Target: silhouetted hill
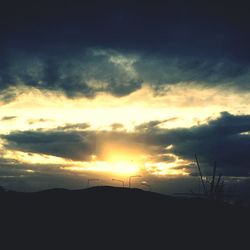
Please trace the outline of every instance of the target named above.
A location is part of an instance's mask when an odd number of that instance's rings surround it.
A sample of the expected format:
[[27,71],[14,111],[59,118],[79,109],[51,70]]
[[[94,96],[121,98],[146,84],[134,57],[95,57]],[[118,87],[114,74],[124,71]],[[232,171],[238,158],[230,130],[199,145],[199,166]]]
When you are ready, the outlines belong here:
[[107,244],[111,247],[114,242],[119,242],[120,246],[138,244],[142,247],[152,244],[165,244],[169,246],[172,242],[176,245],[189,244],[195,246],[197,242],[203,241],[209,244],[215,241],[225,244],[236,238],[244,236],[246,232],[243,226],[248,226],[250,214],[248,208],[196,198],[179,198],[136,189],[107,187],[96,187],[80,190],[52,189],[34,193],[25,193],[10,191],[0,192],[1,206],[1,223],[4,237],[9,236],[19,241],[36,242],[40,244],[57,244],[56,248],[50,249],[59,249],[67,244],[72,244],[68,249],[77,249],[71,246],[77,243],[83,246],[90,243],[93,247]]

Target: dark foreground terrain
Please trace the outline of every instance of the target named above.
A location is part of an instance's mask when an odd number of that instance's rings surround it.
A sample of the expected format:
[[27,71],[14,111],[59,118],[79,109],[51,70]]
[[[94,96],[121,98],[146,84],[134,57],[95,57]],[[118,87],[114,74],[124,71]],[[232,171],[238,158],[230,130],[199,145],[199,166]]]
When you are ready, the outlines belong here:
[[182,249],[191,247],[202,249],[206,246],[215,249],[221,249],[236,242],[235,249],[250,249],[239,247],[250,238],[250,226],[249,222],[250,214],[249,208],[230,205],[196,198],[178,198],[140,190],[134,189],[107,187],[95,187],[87,189],[70,191],[62,189],[47,190],[35,193],[23,193],[8,191],[0,192],[1,242],[6,241],[9,246],[0,249],[8,249],[13,245],[13,249],[25,249],[30,246],[34,249],[80,249],[120,249],[125,247],[132,249],[172,249],[177,248]]

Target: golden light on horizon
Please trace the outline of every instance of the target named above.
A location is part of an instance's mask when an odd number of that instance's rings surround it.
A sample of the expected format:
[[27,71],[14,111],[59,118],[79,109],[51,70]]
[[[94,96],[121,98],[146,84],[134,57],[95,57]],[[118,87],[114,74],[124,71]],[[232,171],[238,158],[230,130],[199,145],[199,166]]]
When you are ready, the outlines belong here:
[[[52,129],[68,123],[78,123],[85,122],[91,125],[91,129],[100,130],[111,130],[114,123],[119,123],[123,125],[123,129],[129,131],[133,131],[135,126],[153,120],[168,120],[168,121],[161,125],[167,128],[186,127],[190,127],[198,124],[203,124],[207,122],[207,118],[214,118],[218,117],[220,112],[226,110],[233,114],[237,114],[240,110],[242,115],[248,113],[249,107],[249,93],[243,93],[240,95],[231,91],[212,88],[202,88],[193,84],[181,83],[170,87],[164,95],[155,96],[153,90],[146,84],[140,89],[126,96],[118,98],[107,93],[98,93],[95,98],[91,99],[85,97],[79,98],[69,99],[59,92],[48,92],[32,88],[20,88],[17,98],[13,102],[2,105],[1,112],[2,117],[10,115],[17,118],[3,122],[1,125],[2,133],[6,134],[14,130],[19,130],[23,131],[33,129]],[[169,120],[174,117],[175,119]]]
[[[142,175],[145,174],[149,174],[163,176],[171,175],[172,176],[188,175],[189,174],[187,170],[190,162],[183,160],[172,154],[168,154],[176,159],[172,162],[154,162],[149,160],[145,151],[137,147],[121,145],[109,143],[111,144],[106,144],[101,155],[104,158],[100,159],[97,155],[91,155],[91,161],[78,161],[68,160],[63,158],[41,154],[31,153],[16,151],[6,151],[5,156],[19,161],[26,164],[47,165],[61,165],[60,169],[72,172],[87,173],[102,173],[106,175],[116,175],[122,177],[126,177],[138,174]],[[36,168],[32,169],[27,169],[27,172],[37,171]]]
[[173,154],[168,154],[166,155],[172,156],[175,160],[172,162],[146,162],[145,165],[145,170],[153,175],[166,176],[166,175],[177,176],[185,176],[189,175],[188,168],[188,167],[191,162],[186,160],[184,160]]
[[142,168],[144,165],[142,160],[143,158],[143,151],[136,146],[127,145],[116,143],[110,142],[103,145],[99,155],[91,155],[91,160],[87,162],[78,162],[73,165],[63,167],[64,170],[74,171],[81,172],[97,172],[117,175],[122,176],[128,176],[140,173]]
[[62,167],[62,169],[75,172],[97,172],[111,174],[122,176],[129,176],[138,173],[140,170],[139,166],[132,164],[128,162],[112,162],[100,161],[96,161],[94,162],[87,162],[80,164],[76,166],[68,166]]

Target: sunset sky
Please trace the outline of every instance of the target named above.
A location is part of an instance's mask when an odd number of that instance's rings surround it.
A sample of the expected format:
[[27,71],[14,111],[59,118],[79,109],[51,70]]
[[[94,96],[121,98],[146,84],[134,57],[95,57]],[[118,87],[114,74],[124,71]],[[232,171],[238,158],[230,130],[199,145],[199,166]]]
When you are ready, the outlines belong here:
[[73,188],[85,188],[89,179],[100,179],[95,185],[121,185],[112,179],[124,180],[127,186],[129,176],[141,175],[133,181],[135,187],[148,188],[140,182],[149,184],[153,190],[160,192],[187,192],[191,189],[198,191],[199,185],[194,155],[198,155],[204,175],[211,174],[213,165],[216,160],[219,173],[223,174],[229,185],[241,185],[240,190],[249,183],[250,167],[250,41],[249,27],[250,17],[247,8],[239,1],[232,4],[227,1],[206,4],[202,1],[156,1],[150,3],[135,1],[85,1],[62,3],[26,3],[22,1],[6,4],[0,10],[0,186],[13,190],[32,191],[56,187]]

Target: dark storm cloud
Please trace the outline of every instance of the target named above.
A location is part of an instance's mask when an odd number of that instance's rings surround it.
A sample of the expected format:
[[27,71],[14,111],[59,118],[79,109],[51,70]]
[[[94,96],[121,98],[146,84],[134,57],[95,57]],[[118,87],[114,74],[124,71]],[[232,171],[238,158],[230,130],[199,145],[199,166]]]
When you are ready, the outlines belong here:
[[28,131],[23,133],[21,132],[12,133],[6,137],[4,135],[8,142],[8,148],[22,151],[27,152],[39,153],[61,157],[74,160],[89,160],[91,155],[94,150],[95,144],[95,138],[92,133],[82,132],[80,133],[68,131],[61,132],[51,131]]
[[116,96],[122,96],[127,95],[141,88],[143,83],[149,84],[158,94],[166,91],[166,87],[170,85],[182,82],[193,83],[205,86],[219,86],[237,89],[237,91],[249,91],[250,71],[250,65],[244,65],[229,61],[224,60],[216,61],[204,59],[184,58],[180,57],[176,58],[167,58],[160,56],[156,57],[138,53],[121,52],[112,50],[94,49],[87,49],[68,55],[62,54],[57,56],[45,55],[38,55],[23,53],[17,53],[9,58],[8,66],[0,70],[0,85],[1,99],[6,102],[11,101],[18,93],[17,89],[8,89],[14,86],[25,86],[37,88],[42,90],[57,91],[62,91],[69,97],[77,97],[82,96],[93,97],[99,92],[105,92],[110,93]]
[[[0,10],[1,45],[0,76],[0,99],[6,102],[11,101],[17,93],[13,90],[9,91],[7,87],[21,85],[47,90],[63,91],[69,97],[85,96],[92,97],[97,93],[103,91],[118,96],[124,96],[140,88],[142,83],[149,82],[157,92],[161,92],[164,85],[182,82],[196,82],[207,86],[224,84],[249,91],[250,68],[249,29],[250,18],[247,6],[238,1],[236,5],[225,1],[209,3],[193,1],[155,1],[150,3],[129,1],[98,1],[71,3],[45,3],[25,4],[25,2],[13,4],[6,3]],[[87,48],[102,48],[102,53],[91,53]],[[128,71],[129,67],[133,68],[134,72]],[[112,57],[117,57],[115,63]]]
[[240,90],[242,89],[249,90],[250,72],[250,65],[246,64],[239,64],[225,59],[217,60],[211,60],[199,58],[182,58],[184,57],[169,58],[155,57],[151,58],[144,56],[134,65],[141,78],[148,82],[152,83],[156,90],[167,84],[173,84],[181,82],[192,82],[207,86],[216,86],[225,85],[229,87],[234,87]]
[[[10,56],[8,60],[8,66],[0,70],[0,90],[5,91],[8,87],[25,85],[26,86],[47,90],[62,91],[69,97],[85,96],[90,97],[94,96],[97,92],[108,92],[114,95],[119,96],[126,95],[141,87],[142,81],[139,77],[135,76],[128,71],[127,67],[130,62],[130,56],[127,58],[114,51],[92,50],[86,49],[70,55],[61,54],[63,55],[52,56],[47,54],[41,55],[37,55],[18,52],[14,55]],[[1,98],[7,101],[11,99],[11,95],[8,99],[8,92]]]
[[70,129],[65,127],[59,127],[58,129],[48,130],[41,131],[41,130],[34,131],[16,132],[12,132],[11,134],[2,136],[6,141],[5,148],[11,149],[34,153],[41,153],[65,158],[75,160],[90,160],[92,155],[98,155],[100,160],[103,157],[101,151],[103,145],[108,142],[114,142],[126,145],[130,145],[131,148],[136,143],[138,135],[130,134],[124,131],[119,132],[113,131],[78,131],[79,127],[79,124],[74,126],[70,125]]
[[200,159],[205,166],[212,165],[214,161],[216,161],[224,174],[233,175],[248,175],[250,172],[250,167],[249,163],[250,159],[249,155],[250,141],[249,130],[250,132],[250,115],[241,115],[235,116],[223,111],[218,119],[209,121],[209,123],[205,125],[196,126],[189,128],[183,128],[167,130],[156,130],[147,135],[149,140],[152,144],[159,145],[173,144],[174,145],[173,149],[167,150],[185,159],[194,160],[194,154],[196,153],[200,158]]
[[[171,155],[167,154],[172,153],[184,159],[194,161],[194,153],[198,155],[200,160],[206,171],[210,171],[209,165],[216,161],[218,165],[218,169],[226,175],[241,175],[245,176],[249,175],[250,169],[250,158],[249,154],[250,142],[250,115],[232,115],[224,111],[219,118],[211,121],[206,124],[189,128],[165,129],[157,127],[145,130],[145,124],[135,132],[117,131],[37,131],[12,132],[8,135],[3,135],[2,138],[6,140],[5,147],[9,149],[15,149],[23,151],[41,153],[68,158],[74,160],[90,160],[92,154],[97,155],[100,159],[102,155],[100,148],[107,142],[113,142],[122,144],[126,147],[131,147],[135,146],[143,147],[149,151],[152,158],[170,161]],[[172,144],[174,148],[165,148]],[[192,171],[194,166],[190,166]]]
[[248,26],[250,20],[247,1],[230,2],[225,0],[214,2],[209,2],[193,0],[187,1],[182,0],[172,1],[157,0],[153,1],[110,1],[101,1],[94,0],[90,1],[58,2],[45,1],[33,3],[22,1],[10,2],[6,2],[1,6],[0,15],[1,38],[3,45],[13,48],[25,47],[31,50],[49,49],[53,53],[54,49],[59,47],[67,50],[73,47],[103,46],[118,49],[122,48],[136,50],[141,49],[145,51],[164,53],[175,55],[179,54],[211,57],[229,57],[239,60],[249,60],[249,42],[250,38]]

